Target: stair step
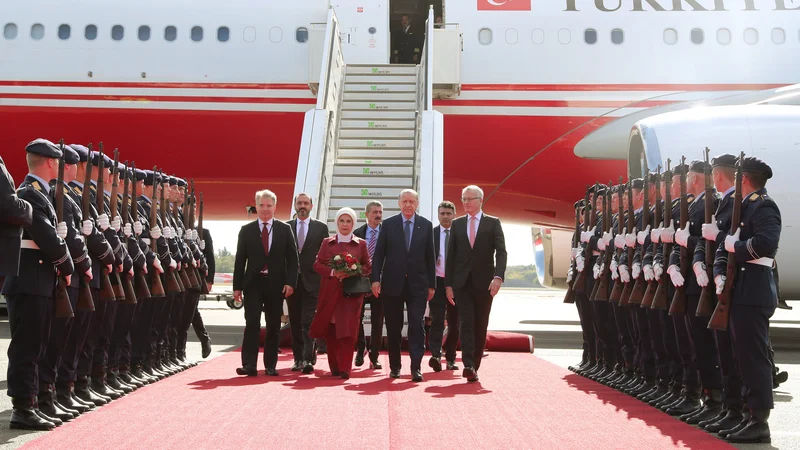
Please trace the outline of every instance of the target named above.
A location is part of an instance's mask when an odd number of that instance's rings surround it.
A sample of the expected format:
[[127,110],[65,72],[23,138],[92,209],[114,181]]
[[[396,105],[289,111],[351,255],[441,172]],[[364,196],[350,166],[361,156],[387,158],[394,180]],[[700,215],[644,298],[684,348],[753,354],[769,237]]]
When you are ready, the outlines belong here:
[[417,69],[417,65],[401,65],[397,64],[393,65],[358,65],[348,64],[346,67],[346,73],[349,74],[385,75],[412,75],[416,76]]
[[345,85],[352,83],[368,83],[372,84],[391,83],[393,84],[400,83],[416,86],[416,76],[412,74],[406,75],[385,75],[363,74],[351,74],[346,74],[345,81]]
[[416,93],[416,83],[378,83],[374,84],[368,83],[359,83],[352,82],[344,84],[344,94],[357,92],[362,93],[368,92],[375,93]]
[[345,139],[339,138],[339,149],[356,148],[393,148],[414,149],[415,145],[414,139]]
[[[336,214],[341,207],[331,207],[328,213],[328,218],[329,230],[336,230],[335,222]],[[354,208],[358,216],[360,223],[355,225],[358,226],[365,222],[366,214],[362,206],[361,210]],[[401,213],[399,209],[388,210],[384,208],[383,213],[383,217],[385,221],[385,218]]]
[[347,120],[354,119],[371,121],[375,121],[389,119],[416,119],[416,111],[412,110],[374,110],[343,110],[341,113],[341,118]]
[[416,127],[416,122],[413,120],[342,120],[340,129],[342,131],[353,128],[358,129],[373,129],[377,130],[384,129],[399,129],[414,130]]
[[365,128],[352,128],[350,129],[340,129],[339,136],[340,139],[367,139],[371,140],[387,138],[400,138],[414,140],[416,130],[412,129],[387,129]]
[[407,188],[413,185],[411,176],[396,176],[392,177],[386,176],[345,176],[333,175],[331,188],[343,187],[356,187],[360,188],[371,187],[392,187]]
[[416,111],[416,102],[412,101],[395,101],[373,100],[369,101],[357,100],[348,100],[344,99],[342,103],[342,111],[362,110],[373,111],[389,110],[412,111]]
[[338,159],[379,159],[384,158],[389,159],[404,158],[414,159],[414,150],[401,150],[393,149],[389,150],[379,149],[339,149],[337,155]]
[[373,177],[382,176],[411,176],[413,172],[413,167],[409,166],[389,166],[380,164],[374,164],[370,165],[358,166],[343,165],[334,165],[333,172],[333,176],[362,176],[364,184],[369,184],[369,179]]
[[[330,201],[330,208],[338,210],[343,207],[350,207],[357,211],[363,211],[368,203],[374,200],[373,198],[366,197],[362,198],[332,198]],[[386,213],[385,207],[389,206],[397,209],[397,197],[389,199],[378,199],[383,204],[384,210],[384,216]],[[398,197],[399,195],[399,190],[398,191]]]
[[369,200],[378,200],[384,203],[387,201],[393,201],[398,198],[400,193],[405,188],[394,187],[396,188],[378,187],[364,187],[360,188],[331,188],[331,198],[365,198]]
[[370,102],[379,101],[403,101],[416,102],[416,92],[400,93],[395,93],[387,92],[389,93],[373,92],[345,92],[343,96],[343,101],[353,101],[358,100]]
[[373,166],[377,165],[384,166],[392,166],[401,167],[405,166],[410,167],[414,165],[414,158],[392,159],[375,159],[365,158],[363,159],[339,159],[334,163],[338,166]]

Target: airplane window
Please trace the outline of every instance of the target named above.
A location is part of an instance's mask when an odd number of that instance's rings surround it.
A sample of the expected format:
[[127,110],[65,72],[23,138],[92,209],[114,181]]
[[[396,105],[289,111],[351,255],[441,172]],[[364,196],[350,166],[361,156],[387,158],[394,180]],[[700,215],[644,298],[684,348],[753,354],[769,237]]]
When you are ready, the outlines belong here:
[[723,28],[722,28],[717,31],[717,40],[719,44],[724,45],[728,45],[731,43],[732,39],[731,33],[729,29]]
[[164,37],[165,35],[165,40],[171,42],[175,41],[177,37],[177,30],[175,26],[168,26],[165,28]]
[[4,28],[4,35],[5,39],[10,40],[14,39],[17,37],[18,33],[18,29],[15,23],[7,23]]
[[702,44],[704,40],[704,33],[702,29],[696,28],[691,30],[691,41],[695,44]]
[[249,26],[244,28],[243,33],[243,40],[246,42],[251,43],[255,41],[256,39],[256,35],[257,33],[255,27]]
[[483,28],[479,30],[479,32],[478,39],[481,44],[485,45],[489,45],[492,41],[492,30],[491,30],[487,28]]
[[66,40],[70,38],[71,30],[70,26],[67,24],[63,24],[59,26],[58,31],[58,35],[59,39],[64,40]]
[[665,43],[669,45],[673,45],[677,43],[678,39],[677,31],[675,29],[669,28],[664,30],[663,37]]
[[506,42],[509,44],[516,44],[518,40],[518,34],[517,30],[512,28],[513,29],[507,29],[505,35]]
[[308,29],[304,27],[299,27],[296,31],[296,41],[300,43],[304,43],[308,41],[309,34],[308,33]]
[[118,41],[122,40],[124,36],[124,30],[123,26],[119,25],[116,25],[112,27],[111,34],[113,40]]
[[95,40],[97,37],[97,33],[98,31],[96,26],[94,25],[87,25],[85,28],[85,38],[88,40]]
[[569,44],[571,41],[571,34],[570,30],[566,29],[560,29],[558,33],[558,39],[561,44]]
[[144,25],[139,27],[138,32],[138,39],[141,41],[147,41],[149,40],[151,35],[151,31],[149,26],[144,26]]
[[538,28],[533,30],[532,31],[531,38],[534,44],[541,44],[544,42],[545,34],[543,30]]
[[617,45],[622,44],[624,40],[624,33],[622,29],[613,29],[611,32],[611,42]]
[[597,34],[596,30],[592,29],[586,29],[584,33],[584,38],[586,43],[591,45],[597,43]]
[[32,25],[31,30],[31,37],[35,40],[39,40],[43,38],[44,36],[44,26],[41,24],[36,24]]
[[758,43],[758,31],[752,28],[749,28],[744,31],[744,41],[749,45],[754,45]]
[[785,33],[783,29],[781,28],[774,28],[772,31],[772,40],[774,44],[780,45],[784,43],[785,41]]
[[218,41],[223,42],[227,42],[229,39],[230,32],[228,27],[219,27],[217,31],[217,37]]
[[203,28],[199,26],[196,26],[191,29],[191,40],[197,42],[202,41],[203,37]]
[[278,27],[274,27],[270,29],[269,37],[271,42],[276,43],[280,42],[282,39],[282,29]]

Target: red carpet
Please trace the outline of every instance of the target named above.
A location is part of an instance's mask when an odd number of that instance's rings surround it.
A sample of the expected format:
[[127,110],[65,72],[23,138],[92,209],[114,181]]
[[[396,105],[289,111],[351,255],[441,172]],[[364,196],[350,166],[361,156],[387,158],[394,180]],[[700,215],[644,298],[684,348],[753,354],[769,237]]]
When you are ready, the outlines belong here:
[[381,355],[384,371],[355,370],[350,381],[329,377],[326,358],[321,355],[315,375],[305,376],[290,372],[290,356],[283,354],[278,367],[282,377],[239,377],[233,372],[240,362],[240,353],[233,352],[137,391],[28,443],[25,448],[75,448],[144,449],[341,448],[398,449],[443,447],[581,449],[733,448],[727,444],[632,398],[574,374],[534,356],[516,353],[490,353],[483,361],[480,383],[469,384],[454,372],[433,373],[425,366],[425,383],[410,382],[408,357],[404,356],[403,379],[389,380],[387,355]]

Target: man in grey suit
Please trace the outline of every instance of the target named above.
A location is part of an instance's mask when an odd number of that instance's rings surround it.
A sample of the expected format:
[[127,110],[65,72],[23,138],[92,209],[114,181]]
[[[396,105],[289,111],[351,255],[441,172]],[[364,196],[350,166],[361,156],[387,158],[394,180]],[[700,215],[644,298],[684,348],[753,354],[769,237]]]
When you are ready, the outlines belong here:
[[286,298],[288,308],[294,364],[291,371],[301,371],[305,374],[313,373],[313,365],[315,361],[314,340],[309,337],[308,333],[315,314],[320,286],[321,277],[313,268],[322,241],[329,236],[327,224],[309,217],[313,205],[310,196],[304,193],[300,193],[295,197],[294,202],[296,217],[288,222],[296,240],[299,257],[299,269],[297,287],[292,295]]

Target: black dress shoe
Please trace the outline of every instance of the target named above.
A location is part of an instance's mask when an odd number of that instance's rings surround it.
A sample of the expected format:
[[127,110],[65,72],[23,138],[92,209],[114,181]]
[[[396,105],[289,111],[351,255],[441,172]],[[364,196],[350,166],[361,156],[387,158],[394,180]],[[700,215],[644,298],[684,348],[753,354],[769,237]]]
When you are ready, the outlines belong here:
[[312,364],[310,362],[306,361],[304,364],[302,371],[303,374],[310,374],[314,372],[314,368]]
[[788,379],[788,373],[785,371],[781,371],[773,375],[773,389],[778,389],[779,385],[787,381]]
[[269,376],[277,376],[279,375],[278,371],[274,368],[269,368],[265,370],[265,374]]
[[396,379],[400,378],[400,369],[395,369],[397,370],[391,370],[390,373],[390,377]]
[[54,423],[44,419],[37,414],[31,405],[26,407],[15,407],[13,408],[10,420],[10,428],[15,429],[28,430],[45,431],[53,429],[56,425]]
[[93,378],[90,387],[97,393],[115,400],[121,397],[122,395],[121,393],[111,388],[106,384],[102,378]]
[[71,394],[72,393],[71,388],[72,388],[71,384],[65,385],[67,386],[61,385],[57,386],[57,391],[56,400],[63,406],[72,410],[76,411],[80,414],[87,412],[95,406],[93,404],[91,408],[87,405],[75,401]]
[[733,428],[743,421],[743,416],[739,410],[734,408],[735,409],[729,409],[723,414],[714,420],[702,422],[697,425],[709,432],[717,433],[717,432]]
[[87,387],[82,387],[76,386],[74,393],[73,392],[74,396],[85,403],[92,403],[95,407],[104,405],[109,403],[110,399],[106,400],[106,398],[99,396]]
[[381,364],[378,360],[379,359],[370,357],[370,369],[376,370],[380,370],[382,369],[382,365]]
[[478,377],[477,372],[473,367],[465,367],[462,373],[462,377],[467,378],[468,383],[469,382],[474,382],[478,381]]
[[304,366],[302,362],[298,360],[295,360],[293,366],[291,367],[291,371],[296,372],[296,371],[300,371],[302,370]]
[[365,361],[363,352],[359,351],[356,353],[355,360],[355,366],[360,367],[363,365]]
[[752,410],[749,422],[742,428],[738,431],[728,434],[726,438],[729,442],[740,443],[770,443],[771,439],[769,426],[767,420],[771,410],[766,410]]
[[680,419],[691,425],[699,424],[707,420],[718,417],[723,410],[723,405],[719,402],[707,400],[701,409],[694,414],[689,415],[684,420],[682,415]]
[[236,369],[236,373],[239,375],[245,375],[253,377],[257,376],[257,371],[255,368],[247,367],[243,366]]
[[134,389],[129,386],[124,384],[115,376],[109,374],[107,381],[108,386],[109,386],[113,389],[118,391],[122,391],[127,394],[133,392]]
[[454,363],[456,362],[451,361],[447,361],[446,364],[446,369],[455,371],[459,370],[459,366]]
[[432,356],[429,360],[429,365],[434,371],[435,372],[440,372],[442,369],[441,361],[439,357],[436,357]]
[[146,383],[137,379],[133,376],[132,376],[130,372],[127,371],[123,372],[119,372],[118,379],[123,382],[138,389],[139,388],[143,387]]
[[209,337],[201,342],[202,352],[202,356],[204,359],[208,357],[211,353],[212,352],[212,348]]
[[731,428],[727,429],[722,429],[717,433],[720,437],[725,438],[729,435],[737,432],[744,428],[750,421],[749,414],[743,414],[743,418],[738,424]]
[[52,422],[56,427],[60,426],[64,423],[63,422],[62,420],[56,417],[49,416],[45,414],[38,409],[34,407],[34,412],[42,419],[46,421]]
[[412,381],[416,382],[420,382],[424,381],[421,371],[422,370],[417,369],[412,371]]
[[697,410],[702,407],[701,403],[699,398],[691,397],[687,396],[682,398],[680,402],[669,408],[665,412],[672,416],[678,416],[692,412]]

